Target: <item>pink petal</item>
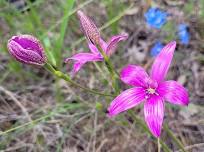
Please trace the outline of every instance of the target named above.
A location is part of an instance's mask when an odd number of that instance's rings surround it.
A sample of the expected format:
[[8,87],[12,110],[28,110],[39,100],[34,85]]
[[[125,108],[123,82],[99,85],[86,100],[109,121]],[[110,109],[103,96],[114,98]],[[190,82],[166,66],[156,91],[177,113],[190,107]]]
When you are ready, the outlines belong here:
[[151,78],[157,81],[157,82],[161,82],[165,77],[167,73],[171,63],[171,61],[173,57],[174,51],[176,46],[176,42],[174,41],[169,43],[161,50],[161,51],[157,57],[156,58],[153,64],[151,71]]
[[72,59],[72,60],[83,61],[87,61],[85,62],[90,61],[97,61],[101,60],[101,62],[103,58],[102,57],[92,53],[79,53],[69,58],[65,59],[65,62],[67,62]]
[[95,61],[103,61],[103,58],[102,57],[95,54],[89,53],[81,53],[77,54],[69,58],[65,59],[65,63],[66,63],[70,60],[74,60],[76,61],[73,67],[72,74],[75,75],[81,68],[86,62]]
[[164,102],[160,96],[153,96],[151,97],[150,97],[144,105],[144,110],[145,120],[150,130],[155,137],[159,137],[160,135],[163,121],[164,113]]
[[90,50],[93,54],[100,54],[100,53],[95,45],[91,43],[88,43],[88,46]]
[[139,87],[135,87],[130,89],[129,89],[123,92],[113,100],[108,109],[109,113],[108,115],[110,116],[114,116],[120,113],[121,112],[125,111],[137,105],[142,102],[142,101],[145,97],[145,90],[143,88]]
[[125,83],[129,85],[136,86],[140,86],[144,87],[146,86],[146,82],[149,78],[148,74],[145,71],[142,67],[134,65],[129,65],[125,67],[124,67],[121,72],[120,75],[121,80]]
[[183,105],[188,105],[189,101],[188,93],[186,89],[181,85],[178,82],[174,81],[166,81],[161,83],[160,83],[158,88],[157,91],[160,95],[160,96],[164,97],[167,101],[174,104]]
[[108,41],[108,45],[106,50],[106,54],[109,56],[113,54],[117,47],[119,42],[127,39],[129,37],[126,35],[116,35],[118,36],[113,36],[109,42]]
[[[97,54],[101,54],[98,49],[94,44],[90,43],[88,43],[89,49],[90,49],[92,53]],[[100,44],[103,51],[105,51],[107,48],[107,44],[101,37],[100,40]]]
[[71,73],[72,78],[81,68],[86,62],[82,62],[78,61],[74,63],[72,72]]
[[100,44],[104,52],[106,51],[108,45],[101,37],[100,42]]

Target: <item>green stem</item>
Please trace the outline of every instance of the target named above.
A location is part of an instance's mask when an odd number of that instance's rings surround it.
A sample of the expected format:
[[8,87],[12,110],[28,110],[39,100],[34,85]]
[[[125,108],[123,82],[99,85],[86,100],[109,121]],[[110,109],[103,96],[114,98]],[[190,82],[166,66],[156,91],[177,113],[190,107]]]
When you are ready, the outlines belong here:
[[46,63],[45,66],[45,68],[57,77],[63,79],[71,84],[72,84],[72,85],[84,90],[85,91],[89,92],[93,94],[97,94],[103,96],[105,96],[116,97],[113,95],[101,93],[97,91],[90,89],[80,85],[72,80],[71,79],[69,76],[60,71],[56,70],[48,63]]
[[112,84],[112,85],[115,90],[116,94],[119,94],[120,92],[120,90],[118,82],[118,77],[117,73],[114,69],[114,67],[109,58],[102,49],[99,45],[97,47],[100,52],[102,55],[104,59],[105,63],[106,66],[111,76]]
[[182,151],[182,152],[186,152],[183,145],[180,141],[178,138],[177,140],[177,138],[173,133],[168,127],[165,123],[164,125],[164,129],[168,134],[174,141],[177,145]]
[[160,138],[157,138],[158,151],[159,152],[161,151],[160,142]]

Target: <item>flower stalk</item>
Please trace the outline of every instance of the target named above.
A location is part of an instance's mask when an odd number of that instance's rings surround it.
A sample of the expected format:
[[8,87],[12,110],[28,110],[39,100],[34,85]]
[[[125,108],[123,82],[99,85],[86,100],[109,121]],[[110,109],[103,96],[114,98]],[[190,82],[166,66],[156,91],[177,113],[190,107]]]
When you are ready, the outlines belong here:
[[105,96],[114,97],[114,95],[102,93],[91,89],[87,88],[83,86],[82,86],[74,81],[72,80],[71,79],[69,75],[65,74],[62,72],[54,69],[52,65],[48,63],[46,63],[44,67],[50,72],[57,77],[62,79],[70,83],[70,84],[83,90],[90,93],[95,94],[102,96]]
[[109,55],[106,55],[105,51],[99,46],[101,45],[97,45],[97,47],[99,51],[102,55],[104,59],[105,63],[106,66],[111,76],[112,84],[112,86],[115,90],[116,95],[118,95],[120,92],[120,90],[118,82],[118,77],[117,73],[114,69],[114,67],[108,56]]
[[161,152],[160,139],[161,138],[157,138],[158,151],[159,152]]

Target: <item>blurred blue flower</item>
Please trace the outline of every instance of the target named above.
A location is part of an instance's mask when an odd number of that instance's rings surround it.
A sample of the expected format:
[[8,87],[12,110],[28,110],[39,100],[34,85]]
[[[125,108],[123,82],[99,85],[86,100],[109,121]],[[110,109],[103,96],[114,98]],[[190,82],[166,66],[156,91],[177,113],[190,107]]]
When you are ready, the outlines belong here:
[[158,55],[164,46],[160,41],[157,41],[151,49],[151,54],[150,52],[151,56],[153,56],[154,57]]
[[167,19],[166,19],[168,15],[166,12],[162,11],[158,8],[150,8],[144,15],[147,23],[151,26],[155,28],[159,29],[166,23]]
[[185,24],[180,24],[178,27],[178,35],[181,42],[183,44],[187,45],[188,44],[190,39],[190,35],[188,31],[188,26]]

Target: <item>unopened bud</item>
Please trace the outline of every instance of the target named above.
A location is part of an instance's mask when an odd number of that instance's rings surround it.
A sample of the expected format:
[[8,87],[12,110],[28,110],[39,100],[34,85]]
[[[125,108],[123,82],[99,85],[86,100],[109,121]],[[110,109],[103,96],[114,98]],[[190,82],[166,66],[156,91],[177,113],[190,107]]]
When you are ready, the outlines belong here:
[[30,35],[20,35],[18,36],[14,36],[9,40],[7,45],[9,53],[18,61],[27,64],[40,65],[44,65],[46,62],[46,58],[44,50],[41,44],[38,39]]
[[100,44],[100,34],[98,29],[92,20],[81,11],[79,10],[77,13],[78,17],[80,21],[81,27],[83,31],[83,32],[89,41],[96,45],[99,44]]

